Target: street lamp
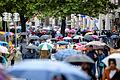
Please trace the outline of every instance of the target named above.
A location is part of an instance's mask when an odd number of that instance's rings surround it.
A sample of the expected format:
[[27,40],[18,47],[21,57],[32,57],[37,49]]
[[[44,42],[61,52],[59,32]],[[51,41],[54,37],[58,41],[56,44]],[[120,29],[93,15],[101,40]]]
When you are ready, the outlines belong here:
[[[5,25],[5,34],[7,31],[6,32],[7,23],[8,21],[9,22],[13,21],[12,20],[11,16],[12,18],[12,14],[10,13],[4,12],[3,15],[3,21],[5,21],[6,22]],[[8,28],[8,32],[10,32],[9,27]],[[6,35],[5,37],[5,42],[6,40]]]
[[[16,24],[19,20],[20,22],[19,13],[13,13],[13,15],[10,13],[4,12],[3,15],[3,19],[5,22],[9,22],[13,21],[15,25],[15,47],[17,47],[17,27],[16,29],[17,25]],[[6,25],[5,27],[5,33],[6,31]],[[6,40],[6,35],[5,37],[5,42]],[[9,31],[10,33],[10,28]],[[9,28],[9,27],[8,26],[8,28]]]

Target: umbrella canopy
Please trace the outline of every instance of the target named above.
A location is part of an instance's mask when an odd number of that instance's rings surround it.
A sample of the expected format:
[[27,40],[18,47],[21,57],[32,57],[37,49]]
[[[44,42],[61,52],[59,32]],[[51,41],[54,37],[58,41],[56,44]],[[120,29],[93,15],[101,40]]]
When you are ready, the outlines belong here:
[[84,37],[79,35],[75,35],[73,38],[73,39],[77,39],[84,38]]
[[111,38],[114,39],[120,38],[118,35],[112,35]]
[[28,49],[38,49],[38,47],[34,45],[29,45],[25,47]]
[[72,55],[67,57],[65,60],[67,62],[81,62],[94,63],[94,62],[91,58],[86,55],[82,54],[75,54],[77,55]]
[[28,35],[28,33],[26,32],[22,32],[18,35]]
[[65,50],[60,50],[56,53],[54,54],[56,55],[54,55],[56,59],[62,61],[67,57],[74,54],[79,54],[81,53],[73,49],[63,49]]
[[89,32],[84,35],[92,35],[93,33],[94,32]]
[[65,41],[58,41],[57,44],[62,45],[68,45],[69,43]]
[[107,66],[108,66],[108,60],[111,59],[116,59],[117,68],[120,68],[120,54],[118,53],[114,53],[110,55],[102,60],[103,63]]
[[3,53],[9,53],[7,48],[3,46],[0,46],[0,52]]
[[15,34],[11,32],[7,32],[7,34],[6,32],[4,36],[11,36]]
[[95,40],[94,39],[91,35],[85,35],[84,38],[84,40],[91,41]]
[[78,50],[82,50],[80,51],[85,50],[86,50],[85,45],[80,45],[82,46],[77,46],[76,49]]
[[91,36],[95,39],[99,39],[99,36],[95,35],[93,35]]
[[0,45],[3,46],[8,46],[8,43],[3,41],[0,41]]
[[1,35],[5,35],[6,32],[0,31],[0,33]]
[[37,36],[30,36],[29,38],[30,40],[33,39],[41,39]]
[[71,40],[73,38],[69,37],[65,37],[62,39],[67,40]]
[[39,38],[42,39],[48,39],[52,36],[48,35],[43,35]]
[[85,45],[89,42],[82,41],[84,42],[80,42],[80,44]]
[[102,42],[98,41],[92,41],[88,43],[85,45],[87,46],[91,45],[96,46],[105,46],[106,44]]
[[53,46],[52,44],[48,43],[41,43],[38,48],[41,50],[52,50]]
[[53,80],[54,77],[62,74],[64,76],[66,76],[64,77],[68,79],[66,80],[89,80],[89,78],[87,74],[81,70],[79,71],[75,68],[73,67],[69,64],[62,62],[55,61],[45,60],[27,60],[23,61],[11,67],[10,67],[6,70],[8,74],[9,73],[11,75],[16,77],[25,79],[30,80]]

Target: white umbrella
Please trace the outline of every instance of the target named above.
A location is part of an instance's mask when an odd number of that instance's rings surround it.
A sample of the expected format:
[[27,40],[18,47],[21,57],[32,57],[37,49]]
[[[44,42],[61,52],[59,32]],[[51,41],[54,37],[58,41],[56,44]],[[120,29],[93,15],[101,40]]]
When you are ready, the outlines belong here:
[[71,40],[73,38],[69,37],[65,37],[62,39],[67,40]]
[[3,46],[0,46],[0,52],[3,53],[9,53],[7,48]]
[[37,59],[39,60],[26,60],[21,62],[21,63],[13,65],[15,66],[10,67],[6,70],[10,75],[20,78],[24,78],[28,80],[53,80],[53,77],[57,76],[55,75],[59,75],[63,74],[67,79],[68,80],[90,80],[87,74],[81,70],[79,72],[76,68],[72,67],[72,65],[62,62],[55,61],[45,60],[41,60]]
[[88,43],[85,45],[87,46],[91,45],[96,46],[105,46],[106,44],[102,42],[98,41],[92,41]]
[[108,66],[108,60],[112,58],[112,59],[116,59],[117,67],[118,68],[120,68],[120,54],[118,53],[114,53],[110,55],[102,60],[103,63],[107,66]]

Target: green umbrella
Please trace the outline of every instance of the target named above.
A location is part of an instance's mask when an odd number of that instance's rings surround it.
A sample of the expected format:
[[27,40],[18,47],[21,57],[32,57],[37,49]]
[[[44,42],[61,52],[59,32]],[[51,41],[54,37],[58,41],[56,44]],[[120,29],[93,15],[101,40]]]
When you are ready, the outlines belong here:
[[51,50],[53,47],[53,45],[49,43],[41,43],[38,48],[41,50]]

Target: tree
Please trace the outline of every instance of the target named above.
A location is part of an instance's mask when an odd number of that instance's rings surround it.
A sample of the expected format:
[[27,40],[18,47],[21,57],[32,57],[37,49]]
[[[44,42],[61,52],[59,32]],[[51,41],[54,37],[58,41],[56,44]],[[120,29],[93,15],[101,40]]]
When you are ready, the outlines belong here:
[[24,17],[30,17],[34,14],[35,14],[37,10],[35,10],[35,4],[37,3],[36,0],[0,0],[0,13],[6,12],[15,13],[13,12],[18,12],[20,15],[22,30],[23,32],[27,30],[25,30],[26,28],[25,29],[26,26],[25,25],[27,18]]
[[[62,17],[62,21],[64,24],[65,18],[65,17],[70,15],[73,14],[80,14],[87,15],[91,16],[96,17],[100,14],[98,13],[103,13],[105,14],[109,12],[108,8],[109,9],[113,9],[117,7],[113,4],[108,1],[110,0],[39,0],[39,3],[35,6],[39,6],[35,8],[38,8],[40,15],[41,16],[52,16],[56,17],[60,16]],[[61,32],[64,36],[65,29],[65,25],[63,26],[62,24],[61,28]],[[41,5],[40,7],[41,3],[45,4],[42,6]]]

